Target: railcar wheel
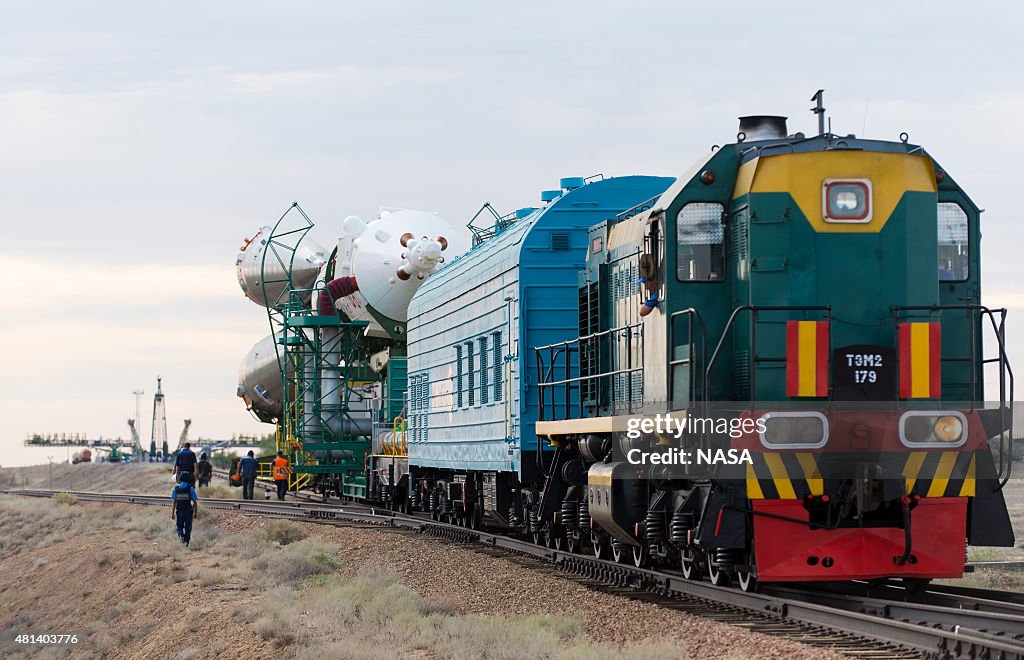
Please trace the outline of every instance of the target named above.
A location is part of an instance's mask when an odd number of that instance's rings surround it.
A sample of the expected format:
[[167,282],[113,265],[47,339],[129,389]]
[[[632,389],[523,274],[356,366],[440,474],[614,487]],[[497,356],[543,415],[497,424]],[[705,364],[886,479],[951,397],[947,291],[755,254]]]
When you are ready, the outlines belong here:
[[684,578],[692,580],[699,580],[701,577],[701,572],[696,550],[691,549],[684,549],[680,551],[681,561],[681,571]]
[[719,567],[709,562],[708,565],[708,576],[712,584],[718,586],[728,586],[730,582],[730,576],[723,570]]
[[752,570],[736,571],[736,577],[738,585],[742,591],[750,593],[755,593],[760,591],[760,583],[754,575]]
[[606,546],[601,536],[595,532],[591,534],[592,549],[595,558],[602,559],[606,557]]

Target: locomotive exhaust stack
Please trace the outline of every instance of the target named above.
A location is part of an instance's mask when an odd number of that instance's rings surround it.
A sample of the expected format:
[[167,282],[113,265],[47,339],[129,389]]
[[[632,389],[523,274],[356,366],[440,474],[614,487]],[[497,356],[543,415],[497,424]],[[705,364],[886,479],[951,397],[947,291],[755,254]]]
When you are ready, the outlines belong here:
[[753,115],[739,117],[739,133],[743,135],[742,141],[747,142],[753,141],[783,139],[787,138],[787,117],[767,115]]

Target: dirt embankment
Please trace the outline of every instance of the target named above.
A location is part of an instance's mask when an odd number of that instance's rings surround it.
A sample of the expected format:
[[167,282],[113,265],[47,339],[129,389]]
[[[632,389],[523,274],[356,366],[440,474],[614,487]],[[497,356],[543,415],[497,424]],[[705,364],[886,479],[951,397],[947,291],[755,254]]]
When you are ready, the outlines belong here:
[[[115,506],[0,496],[0,654],[13,657],[193,658],[294,657],[306,658],[471,657],[487,658],[750,657],[829,657],[818,650],[645,604],[589,591],[566,579],[538,574],[508,560],[481,555],[466,547],[431,539],[362,528],[335,528],[203,510],[190,549],[175,542],[169,508]],[[78,643],[61,647],[17,644],[16,634],[78,634]]]

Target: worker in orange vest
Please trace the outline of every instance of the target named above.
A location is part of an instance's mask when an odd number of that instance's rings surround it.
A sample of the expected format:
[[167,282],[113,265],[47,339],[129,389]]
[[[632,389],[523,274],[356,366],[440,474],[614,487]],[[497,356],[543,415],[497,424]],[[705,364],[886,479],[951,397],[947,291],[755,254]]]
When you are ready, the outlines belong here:
[[288,487],[288,477],[291,472],[288,462],[284,455],[283,451],[279,450],[272,464],[272,476],[275,482],[277,489],[277,496],[279,500],[284,500]]

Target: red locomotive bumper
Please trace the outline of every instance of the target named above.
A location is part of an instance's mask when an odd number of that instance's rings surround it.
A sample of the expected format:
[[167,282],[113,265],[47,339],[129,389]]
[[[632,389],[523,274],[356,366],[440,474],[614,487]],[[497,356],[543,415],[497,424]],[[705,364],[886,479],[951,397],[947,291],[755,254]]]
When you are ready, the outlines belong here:
[[[824,581],[866,579],[894,576],[929,578],[957,578],[962,576],[965,561],[967,497],[922,498],[911,512],[911,560],[900,566],[893,560],[905,554],[905,531],[899,528],[868,528],[812,529],[806,525],[760,515],[753,515],[756,561],[758,579],[763,582],[792,581]],[[799,500],[754,500],[754,511],[808,521],[808,513]]]

